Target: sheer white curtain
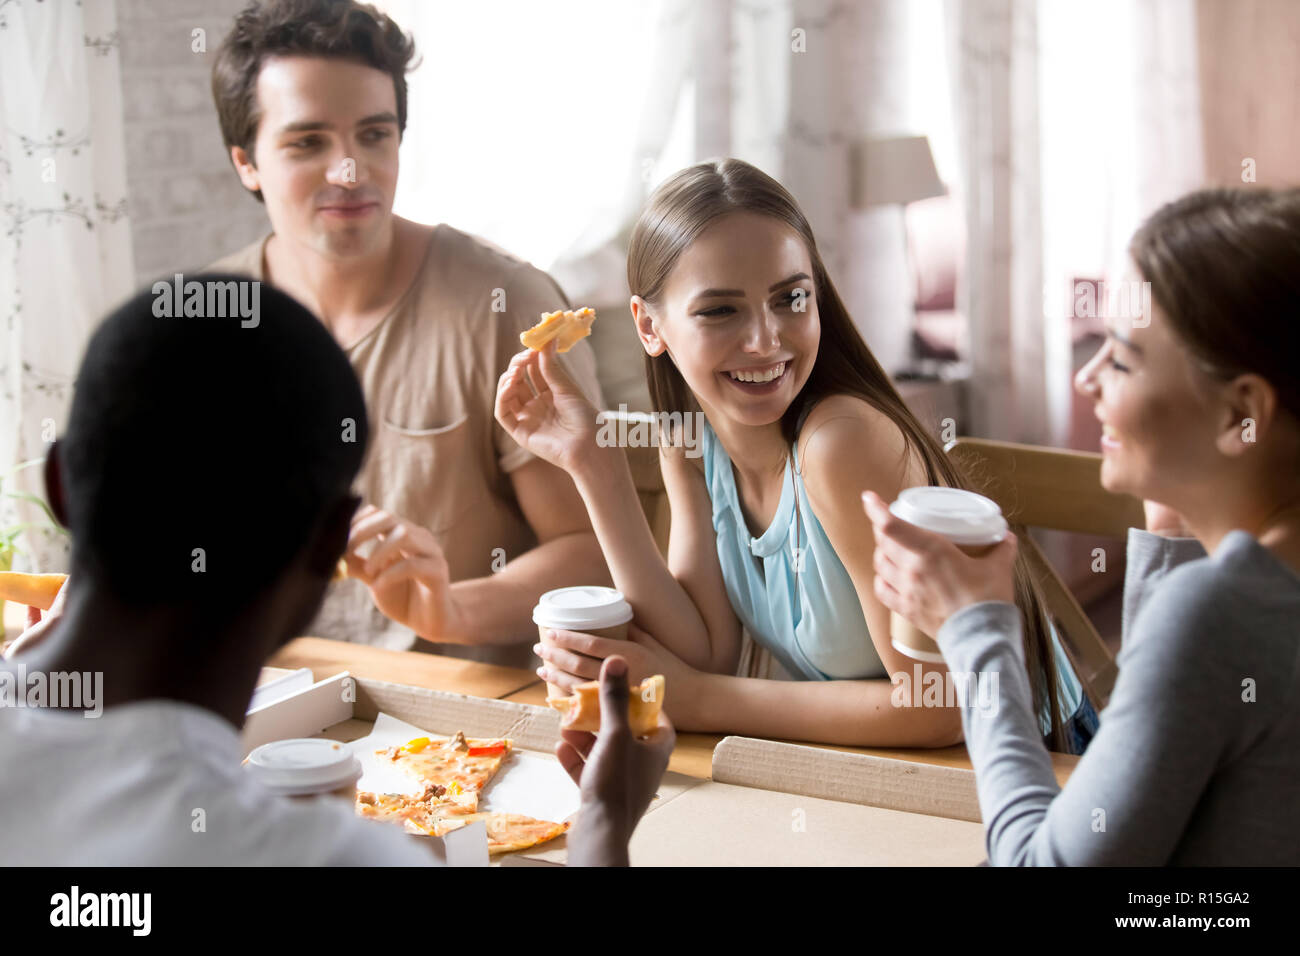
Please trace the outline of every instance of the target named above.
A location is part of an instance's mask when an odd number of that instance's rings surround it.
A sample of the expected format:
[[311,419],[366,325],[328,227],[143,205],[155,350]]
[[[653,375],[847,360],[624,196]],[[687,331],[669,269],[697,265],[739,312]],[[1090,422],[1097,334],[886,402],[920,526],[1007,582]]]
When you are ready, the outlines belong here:
[[1071,281],[1077,277],[1119,279],[1130,234],[1155,207],[1204,182],[1194,0],[1097,0],[1086,5],[1034,0],[948,0],[946,11],[954,78],[953,92],[969,238],[964,307],[972,330],[972,431],[983,436],[1054,445],[1067,444],[1072,396]]
[[414,36],[426,59],[410,79],[411,111],[396,209],[401,214],[474,231],[551,271],[573,299],[609,310],[618,322],[600,325],[594,334],[605,390],[612,401],[646,401],[640,351],[626,315],[625,252],[629,230],[651,190],[666,176],[695,161],[731,155],[754,163],[790,187],[814,226],[823,254],[868,342],[887,352],[905,349],[907,329],[879,320],[909,306],[901,220],[896,208],[859,213],[849,208],[849,151],[855,139],[918,129],[908,85],[908,32],[917,3],[900,0],[845,4],[831,0],[562,0],[543,6],[521,0],[492,0],[468,5],[437,0],[381,0],[380,5]]
[[[813,226],[823,256],[865,338],[891,368],[890,355],[905,352],[907,331],[882,319],[910,307],[902,224],[897,208],[862,212],[850,208],[850,152],[855,142],[870,135],[924,130],[923,113],[909,87],[905,65],[916,27],[916,2],[888,0],[848,4],[825,0],[679,0],[662,4],[654,36],[643,44],[646,68],[655,73],[655,84],[643,91],[638,132],[626,161],[631,185],[609,216],[591,227],[586,244],[572,248],[556,263],[555,272],[576,295],[591,287],[594,300],[614,302],[626,296],[623,272],[627,233],[649,192],[663,177],[694,161],[729,156],[747,160],[779,180],[792,192]],[[629,381],[642,378],[639,348],[628,324],[618,343]]]
[[[8,473],[15,463],[44,456],[55,433],[65,430],[73,376],[91,329],[106,310],[131,292],[133,269],[128,221],[116,4],[111,0],[83,4],[60,0],[41,3],[18,0],[0,5],[0,283],[0,320],[3,324],[0,365],[0,473]],[[17,540],[22,551],[14,566],[52,569],[64,562],[66,539],[41,527],[31,527]],[[0,497],[0,530],[45,522],[41,510],[27,500]],[[4,490],[44,494],[40,468],[28,468],[4,482]]]
[[[483,0],[471,4],[446,0],[380,0],[379,5],[413,36],[422,62],[409,76],[409,121],[402,147],[402,169],[395,204],[397,213],[430,222],[443,222],[483,236],[544,269],[588,235],[595,224],[619,217],[632,167],[642,176],[639,134],[647,91],[677,90],[685,56],[672,48],[657,53],[649,44],[664,33],[658,22],[668,4],[655,0],[621,3],[587,0],[542,4],[526,0]],[[643,157],[654,161],[663,140]]]

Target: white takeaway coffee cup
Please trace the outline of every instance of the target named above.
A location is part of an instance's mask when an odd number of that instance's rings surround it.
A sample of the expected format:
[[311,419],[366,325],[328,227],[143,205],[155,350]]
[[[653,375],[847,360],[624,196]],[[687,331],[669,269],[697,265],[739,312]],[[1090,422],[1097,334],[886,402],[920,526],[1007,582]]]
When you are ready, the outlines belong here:
[[355,800],[357,782],[362,774],[362,766],[348,745],[327,739],[313,738],[301,738],[276,741],[262,745],[252,751],[245,762],[245,770],[268,790],[282,795],[298,797],[333,794]]
[[[601,586],[576,586],[553,590],[542,594],[533,612],[533,619],[539,628],[539,636],[542,643],[549,646],[548,629],[576,631],[613,639],[627,639],[627,626],[633,617],[633,610],[621,592],[615,589]],[[568,692],[557,685],[548,683],[548,698],[563,698],[569,696]]]
[[[966,490],[944,487],[916,487],[905,489],[889,507],[895,516],[924,529],[942,535],[969,555],[978,556],[985,554],[1004,538],[1008,525],[998,505],[989,498]],[[891,644],[895,649],[913,659],[934,663],[943,663],[943,657],[934,639],[896,613],[891,613]]]

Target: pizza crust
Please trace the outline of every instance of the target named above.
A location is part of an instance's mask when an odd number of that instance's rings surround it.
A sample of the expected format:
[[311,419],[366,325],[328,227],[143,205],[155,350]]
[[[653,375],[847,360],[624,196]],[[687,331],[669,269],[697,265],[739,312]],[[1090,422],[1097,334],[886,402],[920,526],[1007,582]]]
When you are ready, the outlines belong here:
[[[548,704],[562,713],[561,729],[598,733],[600,728],[600,710],[599,681],[591,681],[577,686],[573,695],[566,698],[548,698]],[[665,690],[665,678],[661,675],[654,675],[629,689],[629,723],[634,736],[647,736],[655,730],[663,705]]]
[[60,573],[42,574],[34,574],[15,572],[0,572],[0,602],[9,601],[45,610],[50,609],[68,575]]
[[479,820],[484,822],[488,840],[488,849],[490,854],[520,851],[553,839],[567,832],[571,823],[556,823],[534,819],[523,815],[493,812],[481,812],[442,818],[430,832],[439,837]]
[[583,308],[576,311],[565,310],[542,314],[540,323],[520,334],[520,342],[532,350],[542,350],[554,337],[558,353],[566,352],[582,339],[590,335],[591,326],[596,317],[595,309]]

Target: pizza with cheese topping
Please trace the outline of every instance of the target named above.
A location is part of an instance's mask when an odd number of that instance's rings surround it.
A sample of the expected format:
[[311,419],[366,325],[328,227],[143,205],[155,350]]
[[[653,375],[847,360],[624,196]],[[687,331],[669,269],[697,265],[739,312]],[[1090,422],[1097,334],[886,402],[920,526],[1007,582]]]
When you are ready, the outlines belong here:
[[568,831],[569,824],[544,821],[517,814],[477,811],[480,794],[498,771],[513,747],[509,739],[491,740],[468,738],[460,732],[443,741],[421,736],[400,746],[377,751],[425,787],[418,795],[358,792],[355,807],[357,814],[365,818],[401,824],[408,833],[440,836],[478,820],[484,820],[490,853],[512,852],[544,843]]
[[484,821],[490,854],[519,851],[546,842],[567,832],[571,824],[539,820],[524,815],[496,812],[474,812],[461,805],[443,802],[436,797],[428,800],[400,794],[376,794],[358,793],[357,814],[370,819],[401,823],[407,832],[419,835],[441,836],[479,820]]
[[520,341],[527,347],[536,351],[543,349],[552,339],[556,339],[556,351],[560,353],[566,352],[582,339],[590,335],[591,326],[596,317],[595,310],[588,307],[576,311],[564,310],[542,314],[540,323],[520,334]]
[[510,739],[489,740],[468,738],[460,731],[452,737],[442,741],[424,737],[416,738],[403,745],[376,752],[388,758],[403,772],[425,786],[435,785],[447,788],[447,798],[469,806],[471,811],[477,809],[478,795],[496,774],[512,746]]

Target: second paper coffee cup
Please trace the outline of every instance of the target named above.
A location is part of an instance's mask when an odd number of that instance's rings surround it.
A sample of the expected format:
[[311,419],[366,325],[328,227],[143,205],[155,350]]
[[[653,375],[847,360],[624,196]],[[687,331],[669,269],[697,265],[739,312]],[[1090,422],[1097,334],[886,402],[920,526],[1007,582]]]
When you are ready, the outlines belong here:
[[[917,487],[903,490],[889,509],[895,516],[926,530],[942,535],[966,553],[975,556],[984,555],[1003,539],[1008,526],[999,506],[989,498],[966,490],[943,487]],[[943,657],[934,639],[896,613],[891,613],[891,644],[897,650],[911,658],[932,663],[943,663]]]
[[275,741],[258,747],[250,753],[244,765],[246,771],[271,792],[293,797],[311,797],[325,795],[341,796],[353,802],[356,796],[357,782],[362,774],[362,766],[347,744],[320,738],[301,738]]
[[[632,609],[619,590],[598,586],[577,586],[553,590],[543,594],[533,612],[533,619],[539,628],[539,636],[542,643],[549,646],[548,629],[576,631],[603,637],[622,640],[627,638],[627,626],[633,617]],[[567,691],[556,685],[548,683],[548,697],[561,698],[569,696]]]

